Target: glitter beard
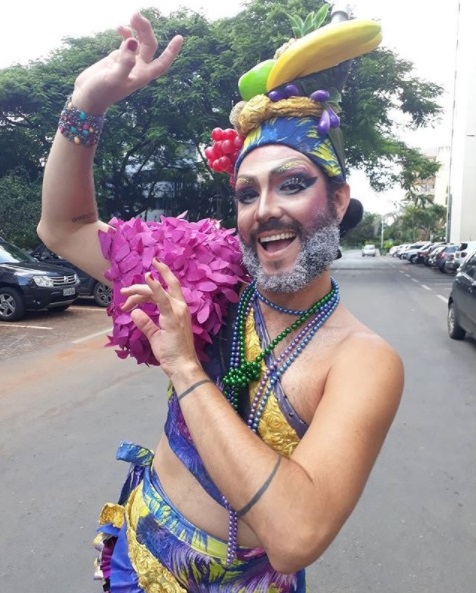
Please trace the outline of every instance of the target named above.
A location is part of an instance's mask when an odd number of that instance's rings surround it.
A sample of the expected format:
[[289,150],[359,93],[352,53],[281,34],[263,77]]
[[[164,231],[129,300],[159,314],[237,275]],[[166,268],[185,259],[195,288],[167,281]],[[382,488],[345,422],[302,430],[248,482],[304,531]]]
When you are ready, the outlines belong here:
[[243,262],[249,273],[257,282],[259,289],[273,293],[294,293],[300,291],[326,270],[335,259],[338,252],[340,237],[338,224],[335,218],[321,217],[310,231],[304,233],[301,226],[298,230],[298,235],[301,240],[301,248],[296,262],[291,270],[269,274],[264,271],[259,260],[256,249],[252,246],[247,246],[241,236],[239,236],[243,255]]

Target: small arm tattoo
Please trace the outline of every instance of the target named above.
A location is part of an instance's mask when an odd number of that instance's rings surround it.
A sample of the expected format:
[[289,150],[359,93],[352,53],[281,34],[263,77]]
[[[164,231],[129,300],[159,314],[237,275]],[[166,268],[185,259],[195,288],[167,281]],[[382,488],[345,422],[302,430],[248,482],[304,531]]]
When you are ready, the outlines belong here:
[[278,453],[278,458],[276,463],[273,469],[270,474],[266,480],[249,502],[241,509],[236,512],[237,517],[241,517],[247,513],[259,500],[268,488],[277,472],[282,460],[282,456]]
[[72,222],[74,223],[79,222],[93,222],[97,220],[96,213],[93,211],[88,213],[77,216],[72,218]]
[[210,378],[206,378],[195,383],[187,389],[184,392],[177,396],[177,400],[180,401],[185,397],[192,392],[197,388],[202,385],[206,383],[213,383]]

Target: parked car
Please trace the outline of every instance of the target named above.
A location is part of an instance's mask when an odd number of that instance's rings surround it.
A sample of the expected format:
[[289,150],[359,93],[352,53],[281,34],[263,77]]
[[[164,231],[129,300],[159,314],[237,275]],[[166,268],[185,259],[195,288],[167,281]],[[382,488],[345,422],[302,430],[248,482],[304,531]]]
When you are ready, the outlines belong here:
[[107,285],[97,280],[70,262],[65,260],[50,250],[41,242],[30,254],[40,261],[45,262],[65,265],[75,270],[80,280],[79,296],[84,297],[92,297],[97,305],[102,307],[106,307],[111,303],[112,297],[112,289]]
[[476,241],[469,241],[465,242],[461,242],[458,247],[454,254],[452,254],[445,263],[445,271],[449,273],[456,273],[462,263],[467,256],[475,252],[476,252]]
[[411,245],[401,253],[401,259],[405,259],[409,261],[413,264],[416,263],[418,255],[418,251],[425,247],[430,243],[427,242],[416,243]]
[[441,245],[441,243],[430,243],[422,247],[417,251],[417,255],[415,259],[414,263],[418,264],[425,263],[425,260],[428,254],[437,247]]
[[393,247],[391,251],[392,251],[391,255],[394,257],[399,257],[400,253],[401,253],[411,244],[406,243],[405,244],[401,244]]
[[74,270],[65,266],[41,263],[24,251],[16,246],[4,241],[0,241],[0,321],[16,321],[24,317],[26,310],[41,310],[46,309],[65,310],[78,298],[79,278]]
[[457,245],[453,244],[441,246],[441,249],[436,250],[433,255],[431,261],[431,265],[434,269],[438,269],[440,272],[445,273],[445,263],[450,256],[450,255],[454,254],[457,248]]
[[400,259],[405,259],[406,252],[415,244],[405,244],[403,245],[402,245],[397,253],[397,257]]
[[430,258],[434,251],[443,245],[440,243],[434,243],[430,248],[422,253],[422,259],[421,263],[422,263],[426,266],[430,266]]
[[389,249],[388,254],[391,256],[395,256],[400,246],[398,245],[394,245]]
[[375,245],[372,244],[368,244],[363,246],[362,251],[362,257],[367,256],[375,257],[376,255],[376,249]]
[[433,267],[434,260],[438,254],[445,246],[445,244],[439,244],[441,245],[436,245],[433,249],[429,251],[424,260],[425,265],[430,266],[428,267]]
[[467,333],[476,335],[476,252],[465,259],[454,279],[448,303],[448,307],[447,324],[449,336],[453,339],[459,340],[464,338]]

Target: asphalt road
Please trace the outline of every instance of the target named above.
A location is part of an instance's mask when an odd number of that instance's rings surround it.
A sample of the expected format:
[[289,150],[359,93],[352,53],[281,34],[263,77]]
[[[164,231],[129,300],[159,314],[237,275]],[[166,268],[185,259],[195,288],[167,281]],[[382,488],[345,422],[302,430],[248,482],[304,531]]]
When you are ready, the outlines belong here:
[[[362,258],[359,252],[349,252],[333,266],[333,274],[341,286],[342,299],[355,314],[386,339],[401,353],[406,369],[406,387],[401,407],[359,505],[331,547],[308,571],[310,593],[473,593],[476,580],[476,363],[476,341],[468,339],[458,343],[449,339],[446,332],[446,304],[452,277],[388,257]],[[119,440],[132,440],[153,448],[160,433],[165,411],[165,381],[160,369],[139,367],[133,360],[119,360],[111,349],[103,348],[109,324],[104,311],[87,305],[60,314],[33,314],[19,324],[0,324],[0,592],[77,593],[100,591],[100,585],[91,580],[94,551],[91,544],[99,511],[104,501],[115,500],[127,467],[113,458]]]

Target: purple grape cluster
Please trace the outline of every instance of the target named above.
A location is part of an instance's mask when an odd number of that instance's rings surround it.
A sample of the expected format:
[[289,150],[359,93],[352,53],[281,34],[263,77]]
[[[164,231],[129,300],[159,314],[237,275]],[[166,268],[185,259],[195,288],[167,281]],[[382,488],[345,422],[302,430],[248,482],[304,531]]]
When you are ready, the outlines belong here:
[[[310,96],[311,100],[326,104],[322,113],[317,126],[318,133],[322,136],[327,135],[330,129],[339,127],[340,123],[340,118],[330,106],[325,103],[327,103],[330,98],[330,93],[325,90],[315,90]],[[295,96],[301,96],[301,93],[297,85],[289,84],[283,88],[270,91],[267,95],[271,101],[276,102]]]

